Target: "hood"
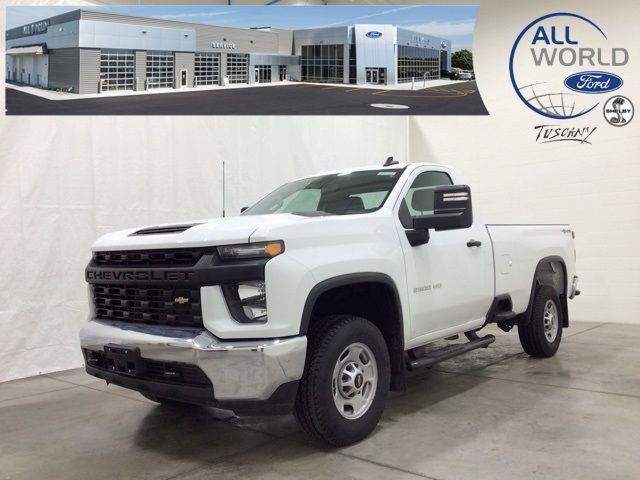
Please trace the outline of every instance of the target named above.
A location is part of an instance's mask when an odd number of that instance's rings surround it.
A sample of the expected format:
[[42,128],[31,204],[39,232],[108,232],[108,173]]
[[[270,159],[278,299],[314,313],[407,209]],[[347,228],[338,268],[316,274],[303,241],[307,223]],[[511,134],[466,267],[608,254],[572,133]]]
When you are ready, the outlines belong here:
[[270,215],[252,215],[233,217],[208,219],[133,228],[107,234],[99,238],[92,246],[92,251],[111,250],[129,250],[163,248],[183,248],[203,246],[214,246],[243,243],[248,243],[251,235],[260,227],[271,228],[305,221],[305,217],[291,214],[272,214]]

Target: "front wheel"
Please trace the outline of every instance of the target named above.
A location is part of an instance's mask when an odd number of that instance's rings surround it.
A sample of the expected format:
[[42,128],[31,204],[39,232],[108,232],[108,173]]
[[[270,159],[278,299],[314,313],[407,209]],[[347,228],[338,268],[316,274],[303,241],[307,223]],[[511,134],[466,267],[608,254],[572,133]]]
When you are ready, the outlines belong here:
[[553,287],[547,286],[541,286],[537,291],[535,295],[529,324],[517,326],[521,344],[525,352],[534,357],[546,358],[554,355],[559,347],[562,335],[563,321],[561,305],[558,295]]
[[294,411],[302,427],[309,433],[332,445],[339,446],[351,444],[365,438],[376,427],[384,408],[390,380],[389,355],[385,341],[377,327],[365,319],[359,317],[343,315],[332,315],[320,320],[319,327],[313,329],[310,336],[305,371],[300,383]]

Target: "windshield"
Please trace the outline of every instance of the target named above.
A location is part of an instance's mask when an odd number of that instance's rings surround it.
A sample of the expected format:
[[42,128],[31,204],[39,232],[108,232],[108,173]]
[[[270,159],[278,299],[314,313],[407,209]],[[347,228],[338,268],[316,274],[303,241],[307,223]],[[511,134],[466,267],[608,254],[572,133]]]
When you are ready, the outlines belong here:
[[332,174],[302,179],[283,185],[265,197],[243,213],[243,215],[256,215],[282,213],[293,213],[306,214],[313,213],[342,215],[368,213],[377,210],[382,206],[401,175],[403,169],[386,169],[380,170],[357,171],[343,174]]

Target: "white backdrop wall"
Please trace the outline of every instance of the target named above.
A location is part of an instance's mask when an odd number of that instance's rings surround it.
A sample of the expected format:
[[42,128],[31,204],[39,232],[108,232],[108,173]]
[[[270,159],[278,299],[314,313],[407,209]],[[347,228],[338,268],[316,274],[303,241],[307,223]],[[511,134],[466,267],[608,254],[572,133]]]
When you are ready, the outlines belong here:
[[133,226],[222,215],[222,165],[225,161],[227,214],[231,215],[280,184],[295,177],[334,168],[383,162],[389,154],[401,161],[407,161],[407,120],[403,118],[307,118],[273,117],[251,118],[163,118],[1,117],[0,124],[0,264],[0,381],[82,366],[77,333],[87,317],[87,298],[84,274],[91,243],[102,233]]
[[[546,153],[543,145],[530,145],[531,137],[530,127],[512,125],[513,119],[503,119],[499,128],[501,134],[518,138],[520,143],[512,141],[502,149],[496,149],[496,124],[474,123],[472,130],[463,119],[432,120],[425,118],[411,122],[411,161],[435,161],[448,164],[458,169],[471,187],[474,206],[474,218],[490,223],[570,223],[576,233],[577,265],[581,295],[570,302],[570,315],[573,320],[636,323],[640,322],[640,256],[637,249],[640,236],[640,160],[639,137],[629,154],[612,156],[607,149],[616,149],[619,142],[629,142],[628,137],[607,141],[578,153],[569,145]],[[465,141],[458,141],[452,132],[456,130],[466,137]]]
[[627,0],[613,3],[605,9],[600,3],[562,0],[562,9],[552,9],[544,2],[511,2],[508,9],[498,1],[481,1],[474,36],[474,64],[479,88],[490,117],[414,117],[410,124],[410,155],[412,161],[433,161],[450,164],[459,169],[472,189],[474,212],[488,222],[571,223],[576,231],[577,265],[582,295],[570,303],[572,318],[577,320],[640,323],[640,256],[638,245],[640,238],[640,118],[636,116],[628,126],[614,128],[603,119],[601,107],[577,121],[563,121],[570,126],[590,126],[598,128],[590,138],[591,145],[572,142],[536,144],[534,126],[553,122],[529,110],[517,97],[511,86],[508,67],[509,52],[516,36],[533,19],[553,11],[576,12],[593,20],[611,35],[614,45],[628,48],[630,64],[614,71],[623,77],[625,85],[617,92],[633,100],[637,110],[640,100],[640,42],[636,22],[640,15],[640,2]]
[[[89,257],[88,246],[103,232],[125,227],[219,215],[222,210],[222,160],[226,168],[226,208],[229,215],[289,178],[327,169],[378,162],[392,154],[401,160],[444,162],[459,168],[472,188],[477,216],[493,222],[572,222],[577,232],[578,266],[583,294],[572,303],[572,319],[637,323],[640,318],[640,257],[636,251],[640,232],[640,117],[627,127],[616,129],[605,124],[601,117],[590,115],[587,124],[599,126],[591,145],[558,144],[536,145],[532,125],[543,122],[521,104],[509,85],[507,63],[508,51],[521,28],[534,18],[553,10],[552,5],[536,2],[505,3],[495,0],[479,0],[480,9],[474,36],[474,52],[479,88],[491,116],[469,117],[373,118],[354,117],[168,118],[0,117],[0,363],[0,381],[82,365],[76,334],[86,319],[87,306],[83,270]],[[624,75],[626,95],[638,105],[640,42],[634,22],[640,14],[639,2],[619,1],[604,10],[601,4],[562,0],[562,9],[595,18],[615,30],[616,44],[628,47],[632,61]],[[0,107],[4,112],[4,96],[0,94]],[[0,9],[0,23],[3,27],[4,9]]]

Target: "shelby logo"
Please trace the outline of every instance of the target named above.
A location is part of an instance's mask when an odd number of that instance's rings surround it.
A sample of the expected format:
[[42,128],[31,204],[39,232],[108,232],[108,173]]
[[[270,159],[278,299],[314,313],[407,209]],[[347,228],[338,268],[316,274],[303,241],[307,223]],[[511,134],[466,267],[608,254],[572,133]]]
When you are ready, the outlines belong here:
[[595,131],[598,127],[563,127],[559,125],[538,125],[533,128],[537,131],[536,142],[539,143],[549,143],[567,141],[591,144],[591,142],[587,140]]
[[609,124],[618,127],[627,125],[632,119],[634,115],[634,107],[631,101],[626,97],[618,95],[608,99],[603,108],[603,113],[605,118]]
[[517,37],[511,51],[509,62],[510,78],[517,95],[528,108],[540,115],[556,120],[572,119],[587,114],[599,104],[599,99],[593,95],[612,91],[621,87],[624,81],[617,75],[596,69],[589,70],[590,67],[604,67],[613,68],[625,65],[629,62],[629,50],[618,45],[610,45],[609,40],[604,31],[590,19],[571,13],[553,13],[538,18],[525,27]]
[[192,276],[194,272],[180,271],[130,271],[110,270],[106,271],[96,270],[86,270],[86,281],[188,281]]

